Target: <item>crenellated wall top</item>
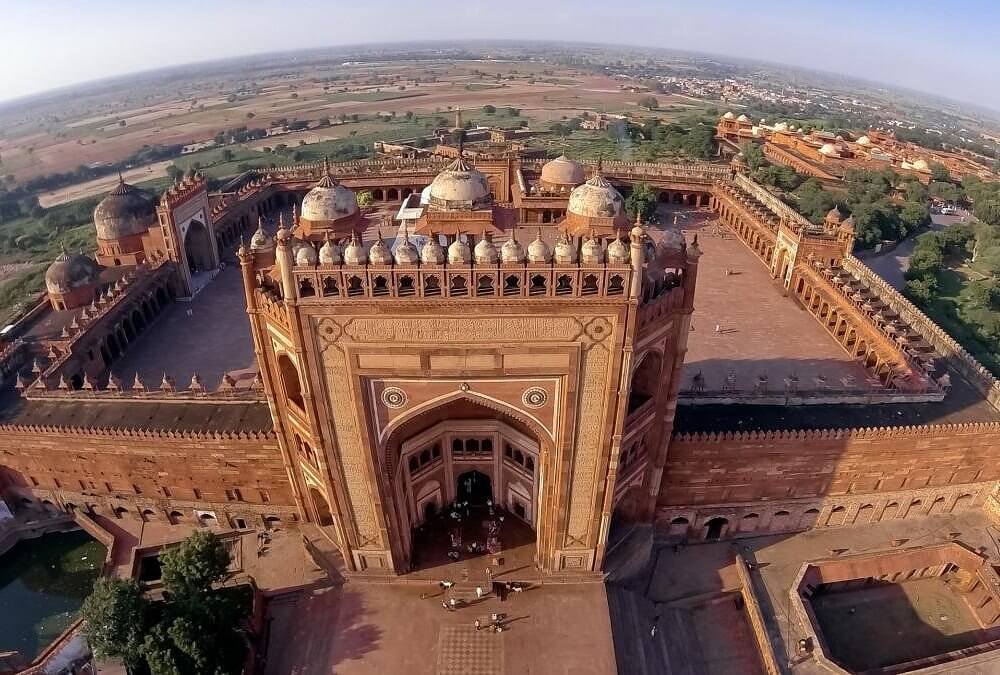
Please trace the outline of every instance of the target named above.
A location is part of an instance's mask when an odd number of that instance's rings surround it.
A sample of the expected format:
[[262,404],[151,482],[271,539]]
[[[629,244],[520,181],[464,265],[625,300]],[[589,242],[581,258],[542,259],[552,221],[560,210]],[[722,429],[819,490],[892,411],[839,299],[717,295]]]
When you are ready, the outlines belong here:
[[674,435],[674,442],[711,443],[739,442],[802,441],[831,440],[865,440],[923,438],[937,436],[1000,434],[1000,422],[967,423],[934,425],[916,425],[896,427],[871,427],[828,429],[808,429],[761,431],[687,432],[679,432]]

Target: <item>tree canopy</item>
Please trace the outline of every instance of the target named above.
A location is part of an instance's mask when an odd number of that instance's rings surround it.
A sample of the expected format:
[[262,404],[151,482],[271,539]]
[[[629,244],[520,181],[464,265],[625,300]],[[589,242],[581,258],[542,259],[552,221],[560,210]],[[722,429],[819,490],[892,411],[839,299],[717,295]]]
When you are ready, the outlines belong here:
[[84,603],[82,614],[86,622],[85,632],[92,649],[101,656],[120,656],[129,667],[140,666],[144,662],[152,675],[233,675],[242,672],[247,645],[240,627],[251,610],[244,595],[233,592],[240,589],[218,589],[214,586],[225,578],[230,560],[229,554],[221,540],[210,532],[200,529],[178,545],[169,548],[160,554],[165,601],[154,603],[146,598],[135,580],[101,579]]
[[650,222],[656,211],[657,194],[648,184],[640,183],[634,187],[625,201],[625,205],[626,211],[632,220],[639,215],[643,222]]

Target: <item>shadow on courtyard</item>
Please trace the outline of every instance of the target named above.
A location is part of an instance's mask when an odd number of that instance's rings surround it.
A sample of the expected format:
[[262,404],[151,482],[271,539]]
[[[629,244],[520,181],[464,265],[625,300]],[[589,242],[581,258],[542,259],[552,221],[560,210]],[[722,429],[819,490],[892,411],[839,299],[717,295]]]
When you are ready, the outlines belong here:
[[[826,403],[815,405],[727,405],[723,404],[685,405],[684,398],[693,394],[692,385],[694,374],[702,372],[705,380],[705,390],[718,393],[726,381],[724,373],[736,372],[735,389],[746,394],[752,394],[759,374],[768,374],[767,395],[782,397],[786,389],[785,378],[795,374],[799,379],[798,390],[802,395],[814,392],[829,396],[847,388],[842,381],[828,376],[822,390],[810,374],[827,372],[843,365],[837,362],[830,364],[817,359],[794,360],[781,359],[760,360],[708,359],[686,364],[681,385],[681,397],[674,428],[677,432],[849,428],[1000,421],[1000,414],[969,384],[956,374],[951,379],[953,386],[942,401],[923,403],[836,404]],[[867,381],[858,376],[849,387],[863,390]]]

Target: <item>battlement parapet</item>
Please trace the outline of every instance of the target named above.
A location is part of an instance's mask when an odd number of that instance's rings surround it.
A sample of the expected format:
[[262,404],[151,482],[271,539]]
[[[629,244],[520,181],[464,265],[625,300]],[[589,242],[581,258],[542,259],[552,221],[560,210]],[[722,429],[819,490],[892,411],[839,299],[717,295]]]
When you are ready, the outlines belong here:
[[144,439],[164,441],[175,440],[222,440],[255,442],[275,440],[276,436],[273,431],[216,431],[186,430],[144,427],[91,427],[52,425],[42,425],[0,424],[0,434],[18,434],[35,435],[48,434],[71,437],[92,437],[126,439]]
[[61,400],[87,402],[145,402],[154,403],[188,401],[220,404],[254,402],[266,400],[259,372],[250,381],[247,377],[239,380],[227,372],[214,390],[207,389],[197,374],[193,374],[186,388],[179,388],[172,376],[164,374],[157,387],[147,387],[137,373],[130,387],[112,374],[107,381],[99,384],[92,382],[88,375],[84,376],[80,389],[72,388],[62,375],[56,388],[48,387],[41,378],[31,386],[23,389],[22,397],[28,400]]
[[939,425],[914,425],[895,427],[871,427],[816,429],[735,431],[713,432],[677,432],[673,438],[674,442],[708,442],[712,443],[735,442],[754,442],[840,440],[914,439],[937,436],[1000,434],[1000,422],[977,422]]
[[181,181],[170,186],[161,195],[161,205],[169,208],[173,208],[186,201],[192,196],[207,189],[206,179],[199,173],[192,177],[186,177]]

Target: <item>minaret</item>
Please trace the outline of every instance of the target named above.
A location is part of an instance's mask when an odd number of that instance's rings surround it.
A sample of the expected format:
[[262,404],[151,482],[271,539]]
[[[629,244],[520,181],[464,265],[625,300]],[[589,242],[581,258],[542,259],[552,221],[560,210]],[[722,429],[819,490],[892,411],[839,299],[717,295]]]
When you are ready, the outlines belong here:
[[645,261],[645,248],[646,232],[644,227],[641,222],[641,215],[637,212],[635,224],[630,233],[630,252],[633,271],[630,293],[630,297],[634,299],[639,298],[642,290],[643,272]]

